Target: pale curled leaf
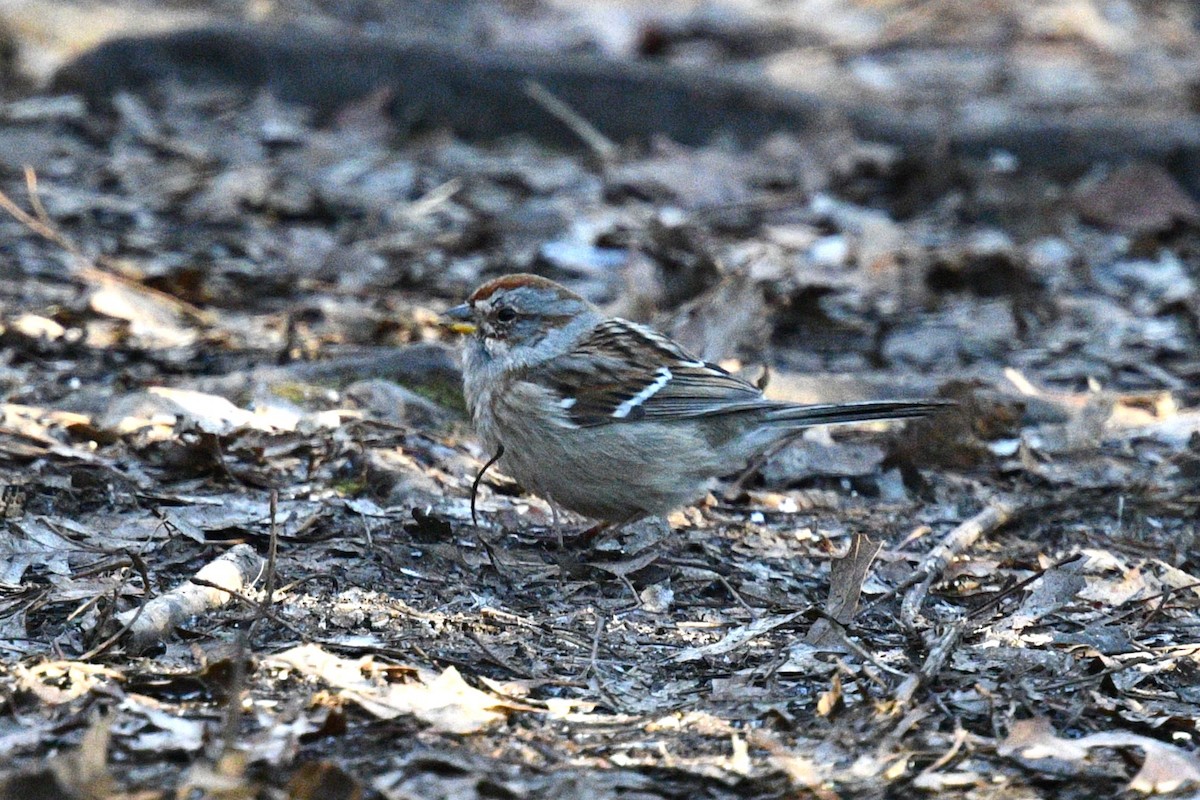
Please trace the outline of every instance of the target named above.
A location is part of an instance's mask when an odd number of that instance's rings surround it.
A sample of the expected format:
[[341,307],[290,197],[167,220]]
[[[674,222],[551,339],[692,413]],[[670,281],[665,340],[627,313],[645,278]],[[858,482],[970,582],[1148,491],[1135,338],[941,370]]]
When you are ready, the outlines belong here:
[[41,702],[49,706],[57,706],[77,699],[102,686],[123,680],[124,676],[118,671],[99,665],[76,661],[47,661],[28,667],[17,664],[14,668],[14,674],[17,680],[16,686],[21,690],[29,692]]
[[1053,758],[1069,761],[1086,761],[1090,749],[1097,747],[1136,747],[1144,752],[1144,761],[1141,768],[1130,782],[1130,788],[1145,793],[1169,793],[1186,786],[1200,785],[1200,759],[1193,754],[1149,737],[1118,731],[1098,733],[1076,739],[1067,739],[1056,736],[1048,720],[1037,718],[1014,722],[1008,736],[996,749],[1002,757],[1017,754],[1030,759]]
[[101,273],[95,273],[99,278],[100,287],[91,295],[90,302],[92,310],[101,315],[129,322],[131,333],[147,346],[153,348],[185,347],[196,343],[199,333],[181,311],[177,302],[132,283],[119,280]]
[[706,656],[713,656],[731,652],[757,637],[791,622],[800,616],[805,612],[795,612],[784,615],[759,618],[748,624],[734,628],[719,641],[708,645],[681,650],[673,659],[677,662],[684,662],[696,660]]
[[395,682],[388,681],[388,672],[395,674],[396,668],[378,664],[368,655],[355,660],[342,658],[311,644],[298,646],[266,659],[269,665],[281,666],[320,680],[340,691],[341,695],[377,717],[388,720],[409,713],[441,732],[460,734],[474,733],[506,718],[504,711],[518,707],[468,685],[455,668],[450,667],[439,674],[424,669],[405,667],[400,671],[412,679]]
[[119,708],[123,713],[115,730],[121,734],[122,747],[133,752],[196,752],[204,745],[204,724],[201,720],[190,719],[173,712],[169,704],[160,704],[148,697],[130,693],[121,701]]

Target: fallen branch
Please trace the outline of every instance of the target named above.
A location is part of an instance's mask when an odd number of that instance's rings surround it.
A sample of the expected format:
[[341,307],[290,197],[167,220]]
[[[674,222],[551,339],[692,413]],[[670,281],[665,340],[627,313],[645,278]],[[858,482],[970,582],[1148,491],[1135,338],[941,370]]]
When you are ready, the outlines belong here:
[[[521,89],[531,80],[613,142],[646,141],[658,133],[686,145],[702,145],[722,136],[753,146],[780,131],[818,133],[844,119],[861,139],[893,143],[913,156],[938,158],[943,153],[982,159],[998,149],[1010,152],[1026,165],[1077,174],[1102,161],[1141,159],[1177,169],[1200,151],[1200,126],[1194,113],[1131,115],[1105,111],[1070,114],[1021,110],[980,119],[936,109],[907,109],[881,103],[845,102],[712,71],[671,67],[642,61],[620,62],[574,54],[495,50],[432,41],[394,40],[294,27],[212,27],[117,39],[104,43],[63,66],[54,77],[53,91],[82,93],[91,103],[102,104],[120,91],[145,91],[157,78],[222,85],[252,94],[264,90],[327,115],[357,100],[387,89],[393,116],[406,127],[448,128],[467,139],[488,139],[522,133],[551,144],[578,146],[578,133],[548,114],[544,105]],[[319,72],[302,67],[320,63]]]
[[970,547],[982,536],[998,529],[1012,519],[1021,507],[1008,500],[997,500],[982,511],[952,529],[919,563],[916,572],[924,576],[920,582],[910,588],[903,599],[901,607],[901,621],[911,630],[920,615],[920,611],[931,587],[958,554]]
[[195,580],[202,580],[206,585],[200,585],[190,580],[149,601],[139,608],[124,612],[116,617],[117,624],[128,625],[128,643],[131,650],[141,650],[164,639],[178,626],[189,619],[222,606],[231,599],[230,592],[242,592],[252,586],[263,574],[263,560],[253,548],[245,544],[238,544],[205,566],[195,574]]

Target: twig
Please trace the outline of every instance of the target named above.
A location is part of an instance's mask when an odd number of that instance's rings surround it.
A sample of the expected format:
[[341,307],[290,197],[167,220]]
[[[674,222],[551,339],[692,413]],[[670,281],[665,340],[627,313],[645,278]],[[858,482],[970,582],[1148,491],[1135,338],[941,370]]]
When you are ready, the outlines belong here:
[[53,222],[46,211],[40,199],[40,195],[37,184],[37,174],[31,165],[24,166],[24,173],[26,181],[27,193],[36,218],[49,228],[54,229]]
[[278,501],[278,489],[271,489],[269,496],[269,537],[268,554],[265,570],[263,597],[262,601],[257,604],[257,614],[250,624],[247,634],[248,639],[252,636],[254,631],[262,620],[274,617],[272,610],[277,573],[276,566],[278,535],[277,515]]
[[[147,602],[138,609],[125,612],[117,616],[117,621],[128,628],[130,648],[139,650],[163,639],[187,619],[223,605],[231,598],[230,590],[237,592],[252,585],[262,576],[263,560],[249,545],[239,544],[198,570],[194,578]],[[131,620],[136,616],[140,617],[136,623]]]
[[57,244],[73,255],[79,256],[79,252],[73,244],[52,227],[26,212],[14,203],[4,192],[0,190],[0,208],[7,212],[12,217],[38,235],[49,241]]
[[469,639],[477,645],[484,654],[496,665],[508,671],[519,678],[526,679],[534,677],[529,671],[519,668],[488,645],[476,631],[467,630],[466,634]]
[[1076,553],[1058,560],[1046,567],[1038,570],[1032,575],[1014,584],[999,592],[989,600],[969,612],[967,616],[971,618],[977,617],[984,612],[997,605],[1005,599],[1043,577],[1047,573],[1084,558],[1084,553]]
[[1117,616],[1107,618],[1105,625],[1114,625],[1123,621],[1130,616],[1144,611],[1143,605],[1155,600],[1159,601],[1149,615],[1135,626],[1135,630],[1142,630],[1148,622],[1162,610],[1167,599],[1177,593],[1181,593],[1200,588],[1200,581],[1196,581],[1177,586],[1172,586],[1161,592],[1143,597],[1130,598],[1116,607],[1133,606],[1133,607]]
[[[1150,655],[1146,658],[1132,658],[1120,664],[1084,676],[1062,680],[1039,688],[1040,691],[1056,691],[1094,681],[1138,667],[1142,667],[1170,659],[1185,657],[1195,658],[1200,652],[1200,646],[1192,644],[1171,646],[1168,651]],[[1188,650],[1185,654],[1179,650]],[[1144,655],[1139,653],[1130,655]]]
[[530,98],[550,114],[563,123],[600,159],[605,162],[614,161],[620,149],[593,125],[568,105],[554,95],[541,84],[533,80],[525,80],[524,91]]
[[97,657],[106,651],[130,630],[138,621],[142,615],[148,604],[144,604],[137,608],[135,613],[115,632],[103,641],[79,657],[78,661],[87,662]]
[[236,746],[242,711],[242,697],[246,687],[247,637],[245,631],[238,631],[235,638],[235,646],[232,664],[233,668],[226,697],[226,704],[222,725],[222,733],[220,741],[220,749],[215,760],[219,763],[222,758],[234,752]]
[[[597,661],[600,644],[606,621],[604,617],[598,614],[596,620],[591,649],[589,655],[588,670],[593,674],[598,676],[598,668]],[[584,675],[588,674],[586,670]]]
[[28,165],[25,169],[26,186],[30,204],[36,212],[32,215],[18,206],[5,192],[0,191],[0,208],[37,235],[57,245],[81,262],[79,277],[93,284],[118,284],[136,292],[156,299],[201,323],[211,324],[213,315],[175,296],[123,276],[102,271],[95,266],[95,262],[86,256],[76,244],[58,229],[40,201],[36,172]]
[[241,592],[223,587],[219,585],[194,576],[190,581],[198,586],[213,589],[229,595],[232,599],[236,600],[257,613],[294,633],[304,641],[320,644],[330,644],[331,641],[312,636],[286,620],[271,610],[264,610],[261,603]]
[[905,578],[893,588],[889,589],[862,607],[860,613],[864,615],[887,602],[897,595],[909,589],[924,580],[925,575],[922,571],[917,570]]
[[957,555],[973,545],[981,536],[996,530],[1011,520],[1021,507],[1008,500],[995,500],[985,509],[954,528],[919,562],[915,572],[924,573],[923,580],[908,590],[901,604],[901,620],[906,627],[912,629],[920,614],[921,608],[933,584]]
[[428,214],[451,199],[462,188],[463,182],[461,178],[454,177],[436,186],[401,209],[402,213],[412,217],[420,217]]
[[763,616],[763,611],[750,606],[738,591],[737,592],[727,578],[719,573],[713,572],[715,578],[732,598],[749,613],[752,619],[756,619]]
[[[825,612],[814,610],[819,621],[824,621],[828,624],[830,633],[837,636],[840,644],[844,645],[848,650],[882,671],[897,677],[908,677],[906,673],[885,664],[851,637],[847,624],[842,622]],[[827,644],[827,640],[819,643],[810,643],[814,648]]]
[[264,586],[264,597],[262,603],[262,608],[264,616],[270,609],[272,604],[276,578],[276,565],[278,534],[277,516],[278,490],[271,489],[269,499],[269,544]]
[[921,771],[920,775],[928,775],[933,773],[950,763],[957,755],[966,741],[969,733],[959,723],[956,728],[951,746],[948,751],[931,764]]
[[965,620],[959,620],[948,627],[934,643],[920,669],[906,678],[897,689],[895,698],[898,705],[908,706],[919,687],[926,685],[936,677],[959,642],[967,625]]

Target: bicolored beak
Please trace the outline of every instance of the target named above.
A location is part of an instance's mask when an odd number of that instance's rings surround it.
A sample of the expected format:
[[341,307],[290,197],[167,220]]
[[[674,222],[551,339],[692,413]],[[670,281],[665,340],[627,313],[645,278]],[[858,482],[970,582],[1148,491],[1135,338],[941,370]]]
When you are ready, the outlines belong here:
[[465,334],[472,334],[478,329],[473,320],[473,311],[469,304],[464,303],[449,309],[442,314],[439,321],[443,326],[456,333]]

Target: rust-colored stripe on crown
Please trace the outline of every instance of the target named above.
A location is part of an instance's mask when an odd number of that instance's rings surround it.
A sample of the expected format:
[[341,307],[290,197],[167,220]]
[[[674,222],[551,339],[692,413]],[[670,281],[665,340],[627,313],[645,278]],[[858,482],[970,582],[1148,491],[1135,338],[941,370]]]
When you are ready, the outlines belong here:
[[468,297],[468,302],[473,303],[485,300],[489,298],[498,291],[515,289],[527,286],[536,288],[549,289],[568,297],[578,297],[574,293],[554,281],[533,274],[517,273],[499,277],[481,285]]

